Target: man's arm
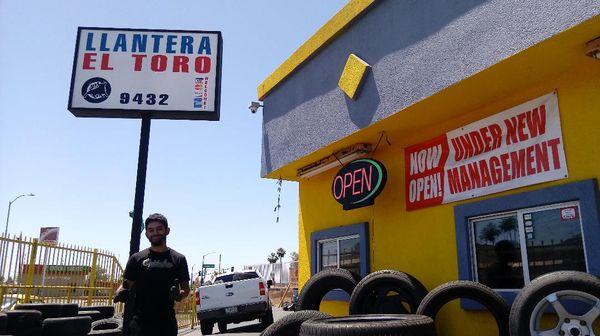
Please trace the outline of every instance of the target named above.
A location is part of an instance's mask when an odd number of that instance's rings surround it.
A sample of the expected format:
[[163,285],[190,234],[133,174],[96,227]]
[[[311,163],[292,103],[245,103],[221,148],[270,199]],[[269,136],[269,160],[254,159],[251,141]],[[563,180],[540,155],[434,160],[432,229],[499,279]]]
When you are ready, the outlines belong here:
[[185,281],[184,282],[180,282],[180,296],[181,300],[178,301],[180,301],[183,299],[188,297],[190,293],[190,291],[189,282]]

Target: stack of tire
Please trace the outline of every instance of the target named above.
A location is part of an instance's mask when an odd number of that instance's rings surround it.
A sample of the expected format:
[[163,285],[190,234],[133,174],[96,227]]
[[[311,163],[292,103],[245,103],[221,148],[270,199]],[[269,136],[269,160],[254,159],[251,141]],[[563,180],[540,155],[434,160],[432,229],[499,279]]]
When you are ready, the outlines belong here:
[[76,304],[37,304],[18,304],[14,306],[14,310],[6,311],[0,315],[0,335],[25,336],[71,336],[104,335],[108,336],[117,335],[121,335],[121,331],[116,329],[112,333],[98,332],[92,330],[93,324],[101,321],[106,318],[111,318],[114,314],[114,307],[110,306],[80,307]]
[[[362,279],[344,269],[327,269],[316,274],[305,284],[299,296],[298,305],[300,310],[284,317],[262,332],[261,336],[310,336],[373,335],[432,336],[436,334],[434,320],[443,306],[457,299],[469,299],[482,305],[494,317],[499,336],[568,335],[594,335],[593,325],[600,317],[600,279],[592,274],[573,271],[563,271],[546,274],[537,278],[523,288],[516,298],[511,308],[496,291],[480,283],[469,281],[453,281],[440,285],[428,293],[425,287],[414,277],[406,273],[393,270],[384,270],[372,273]],[[345,291],[350,297],[349,316],[333,318],[319,311],[320,302],[328,292],[337,289]],[[540,327],[542,315],[548,312],[551,306],[558,317],[557,326],[545,330]],[[560,302],[561,298],[570,301],[580,301],[588,305],[580,314],[570,312]]]

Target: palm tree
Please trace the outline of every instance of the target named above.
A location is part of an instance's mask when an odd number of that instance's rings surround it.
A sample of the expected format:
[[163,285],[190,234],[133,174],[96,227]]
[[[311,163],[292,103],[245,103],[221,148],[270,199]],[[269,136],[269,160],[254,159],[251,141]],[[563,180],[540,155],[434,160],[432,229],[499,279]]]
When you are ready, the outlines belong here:
[[274,253],[270,253],[270,255],[268,255],[267,259],[269,263],[273,264],[278,261],[279,257]]
[[276,253],[279,259],[280,263],[280,283],[282,283],[283,267],[282,262],[284,257],[286,253],[285,249],[284,249],[280,247],[280,248],[277,249]]
[[479,238],[485,241],[489,241],[493,245],[497,237],[501,232],[494,224],[490,223],[482,230],[479,236]]
[[290,259],[293,261],[298,261],[299,257],[298,253],[294,251],[293,250],[290,254]]
[[504,233],[507,233],[509,238],[512,240],[515,240],[514,235],[515,231],[516,233],[517,223],[516,218],[512,217],[503,218],[499,226],[500,230]]

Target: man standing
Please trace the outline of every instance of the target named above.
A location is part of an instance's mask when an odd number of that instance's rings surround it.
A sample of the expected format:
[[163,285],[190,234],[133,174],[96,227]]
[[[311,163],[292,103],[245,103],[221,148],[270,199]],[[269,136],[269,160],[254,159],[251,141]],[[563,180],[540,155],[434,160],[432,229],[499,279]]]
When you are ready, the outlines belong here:
[[187,263],[185,256],[168,247],[166,243],[166,237],[170,232],[166,217],[160,214],[152,214],[145,221],[145,235],[151,243],[151,247],[134,254],[128,260],[124,273],[124,286],[118,289],[117,297],[123,290],[134,288],[135,292],[134,306],[131,321],[128,326],[123,326],[130,336],[176,336],[178,328],[174,308],[174,301],[180,301],[189,295],[189,275]]

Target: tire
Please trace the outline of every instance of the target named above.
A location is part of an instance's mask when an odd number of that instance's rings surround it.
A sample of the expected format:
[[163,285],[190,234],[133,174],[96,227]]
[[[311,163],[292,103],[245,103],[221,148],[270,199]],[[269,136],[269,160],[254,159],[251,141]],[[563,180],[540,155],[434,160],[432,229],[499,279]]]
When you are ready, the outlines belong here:
[[123,321],[122,319],[114,318],[109,318],[107,319],[102,319],[91,323],[91,330],[93,331],[106,330],[113,330],[117,329],[122,330],[123,326]]
[[214,327],[214,322],[202,321],[200,323],[200,327],[202,335],[211,335],[213,331]]
[[273,313],[272,309],[269,309],[269,310],[265,316],[264,316],[260,319],[261,325],[263,328],[263,330],[273,324],[274,320]]
[[474,300],[484,305],[487,309],[495,318],[498,328],[500,336],[509,336],[508,326],[509,308],[505,300],[497,293],[492,289],[480,283],[469,281],[453,281],[439,286],[432,290],[422,301],[417,311],[417,314],[428,316],[435,320],[437,314],[444,305],[456,299],[463,298]]
[[93,335],[112,336],[121,336],[123,335],[123,331],[120,329],[111,329],[109,330],[99,330],[93,331],[93,330],[87,335]]
[[83,336],[88,334],[91,330],[91,318],[88,316],[83,316],[81,317],[48,318],[44,320],[42,326],[42,336]]
[[298,302],[299,310],[319,310],[321,300],[322,300],[326,293],[335,289],[341,289],[351,295],[358,282],[360,281],[359,277],[348,270],[336,268],[330,268],[319,272],[312,276],[303,287],[299,295]]
[[311,310],[305,310],[301,311],[297,311],[283,317],[272,324],[261,333],[261,336],[298,336],[300,331],[300,326],[306,321],[314,319],[325,318],[331,317],[330,315],[319,311]]
[[62,304],[44,303],[28,303],[26,304],[17,304],[14,306],[14,310],[36,310],[41,312],[43,319],[50,318],[57,318],[61,317]]
[[102,319],[106,319],[113,318],[115,314],[115,307],[110,305],[107,305],[103,306],[89,306],[79,307],[79,311],[90,311],[88,310],[99,311],[102,315]]
[[78,316],[78,312],[79,308],[78,304],[72,303],[74,304],[61,304],[61,316],[59,317],[74,317]]
[[[548,297],[559,292],[563,291],[582,292],[600,299],[600,279],[593,275],[587,273],[572,271],[560,271],[543,275],[535,279],[522,290],[516,298],[510,312],[510,329],[511,335],[527,336],[531,335],[530,330],[530,320],[534,311],[536,306]],[[569,317],[576,321],[578,316],[569,313]],[[562,326],[564,322],[559,319],[558,327]],[[583,332],[580,334],[585,335],[590,333]],[[588,322],[588,326],[593,325]]]
[[7,318],[7,329],[5,333],[16,336],[42,336],[42,313],[38,311],[28,310],[13,310],[6,312]]
[[217,323],[218,327],[219,333],[226,333],[227,331],[227,323],[225,322],[219,322]]
[[4,334],[6,333],[7,323],[7,315],[3,313],[0,312],[0,334]]
[[300,330],[299,336],[336,336],[351,335],[355,336],[368,335],[407,336],[436,336],[435,329],[433,320],[429,317],[420,315],[378,314],[372,315],[358,315],[310,320],[302,324]]
[[97,311],[90,310],[88,311],[80,311],[78,312],[78,316],[88,316],[91,318],[92,322],[97,321],[102,319],[102,315],[101,312]]
[[[370,274],[361,280],[357,285],[352,293],[350,300],[349,311],[350,315],[371,314],[395,314],[416,313],[419,305],[423,299],[427,294],[427,289],[414,277],[409,274],[403,272],[392,270],[382,270]],[[399,294],[396,296],[385,296],[390,290]],[[408,312],[401,302],[406,302],[410,308]]]

